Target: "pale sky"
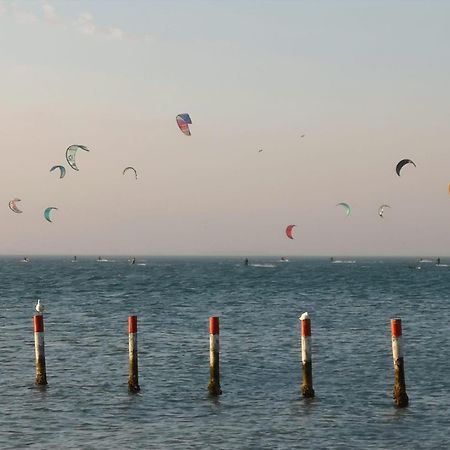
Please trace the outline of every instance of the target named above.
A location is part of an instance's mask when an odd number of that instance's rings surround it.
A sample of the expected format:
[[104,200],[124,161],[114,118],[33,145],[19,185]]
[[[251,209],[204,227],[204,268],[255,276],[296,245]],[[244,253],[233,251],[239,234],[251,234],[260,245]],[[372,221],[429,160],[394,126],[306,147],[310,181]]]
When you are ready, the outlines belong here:
[[[450,255],[450,148],[450,2],[440,1],[138,1],[29,1],[0,1],[0,138],[3,161],[0,171],[1,254],[189,255],[418,255]],[[91,150],[77,155],[78,173],[67,166],[65,151],[70,144],[84,144]],[[183,136],[174,119],[178,113],[190,113],[192,137]],[[406,166],[399,178],[395,173],[395,163],[404,158],[413,159],[418,167]],[[57,163],[68,169],[64,180],[48,170]],[[9,211],[8,201],[20,197],[21,215]],[[121,175],[128,165],[135,166],[140,179]],[[55,205],[52,224],[44,220],[43,209]],[[287,224],[296,224],[293,241],[283,234]],[[346,217],[338,202],[349,202],[353,213]],[[376,212],[381,204],[391,205],[382,220]]]

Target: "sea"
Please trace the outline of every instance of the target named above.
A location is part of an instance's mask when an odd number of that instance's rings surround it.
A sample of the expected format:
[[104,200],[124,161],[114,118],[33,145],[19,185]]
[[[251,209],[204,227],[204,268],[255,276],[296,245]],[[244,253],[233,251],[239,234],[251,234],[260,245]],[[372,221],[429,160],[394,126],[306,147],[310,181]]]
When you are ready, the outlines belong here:
[[[437,266],[434,258],[418,262],[412,258],[290,258],[286,263],[275,257],[249,257],[249,265],[244,265],[244,257],[138,257],[133,265],[123,256],[105,256],[101,262],[94,256],[62,257],[31,257],[27,264],[18,257],[0,258],[1,295],[0,322],[0,449],[393,449],[450,448],[450,257]],[[390,329],[390,318],[402,318],[406,387],[410,402],[407,408],[397,408],[392,399],[393,369]],[[300,394],[301,378],[299,316],[307,311],[311,319],[314,399],[303,399]],[[38,297],[44,303],[45,343],[48,387],[34,386],[34,343],[32,318]],[[209,364],[208,317],[220,317],[220,361],[222,396],[208,396]],[[128,394],[128,341],[127,316],[138,315],[139,393]]]

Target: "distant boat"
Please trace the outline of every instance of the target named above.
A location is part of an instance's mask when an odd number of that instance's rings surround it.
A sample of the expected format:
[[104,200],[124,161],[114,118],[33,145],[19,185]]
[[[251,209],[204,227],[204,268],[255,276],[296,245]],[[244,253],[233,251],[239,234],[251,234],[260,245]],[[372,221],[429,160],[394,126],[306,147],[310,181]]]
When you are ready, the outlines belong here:
[[280,258],[280,262],[289,262],[289,259],[288,258],[283,256],[283,257]]
[[25,257],[24,258],[20,260],[20,262],[27,263],[31,262],[30,261],[29,258]]
[[74,256],[72,260],[72,262],[77,262],[77,256]]
[[97,259],[97,262],[108,262],[108,259],[102,258],[100,255]]

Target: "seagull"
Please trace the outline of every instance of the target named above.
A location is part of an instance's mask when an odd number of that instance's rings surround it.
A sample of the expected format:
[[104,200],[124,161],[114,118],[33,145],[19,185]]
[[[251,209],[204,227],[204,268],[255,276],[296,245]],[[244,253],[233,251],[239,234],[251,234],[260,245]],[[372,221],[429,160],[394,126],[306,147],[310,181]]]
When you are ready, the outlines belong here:
[[305,134],[303,134],[300,136],[301,138],[305,137]]
[[42,304],[40,299],[39,298],[35,307],[36,311],[40,314],[42,314],[44,310],[44,305]]
[[258,152],[259,153],[263,151],[263,149],[259,149]]

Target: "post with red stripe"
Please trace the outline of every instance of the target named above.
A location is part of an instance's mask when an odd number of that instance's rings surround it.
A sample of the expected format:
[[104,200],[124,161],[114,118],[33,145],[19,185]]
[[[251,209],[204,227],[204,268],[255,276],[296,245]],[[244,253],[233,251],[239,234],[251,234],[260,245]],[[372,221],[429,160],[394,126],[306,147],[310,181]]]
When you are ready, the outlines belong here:
[[394,380],[393,397],[395,402],[398,407],[407,407],[409,400],[406,391],[404,368],[402,333],[402,324],[400,318],[391,319],[391,331],[392,347],[394,370]]
[[301,340],[301,350],[302,372],[302,376],[301,393],[304,398],[313,398],[315,394],[313,387],[312,374],[311,342],[311,323],[307,311],[300,316]]
[[138,381],[138,359],[137,336],[137,316],[128,316],[128,325],[129,347],[129,366],[128,389],[129,392],[136,392],[140,391],[140,387]]
[[41,386],[47,385],[46,370],[45,355],[44,332],[44,323],[43,316],[40,314],[33,316],[34,333],[35,349],[35,384]]
[[220,383],[219,355],[219,318],[214,316],[209,318],[209,326],[210,348],[210,378],[208,386],[208,390],[211,395],[217,396],[222,394]]

